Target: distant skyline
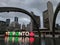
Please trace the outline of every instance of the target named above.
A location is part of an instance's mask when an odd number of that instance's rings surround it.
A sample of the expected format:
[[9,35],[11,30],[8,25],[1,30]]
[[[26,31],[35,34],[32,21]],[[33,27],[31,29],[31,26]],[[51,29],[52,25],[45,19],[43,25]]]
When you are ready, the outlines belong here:
[[[41,27],[43,27],[43,14],[42,16],[43,12],[44,11],[47,9],[47,2],[50,1],[52,2],[53,6],[53,8],[54,12],[57,5],[60,1],[60,0],[0,0],[0,7],[16,7],[24,9],[30,12],[33,11],[36,15],[40,16],[41,20]],[[21,19],[22,20],[18,22],[21,22],[22,24],[23,20],[26,20],[26,23],[29,22],[30,18],[27,16],[22,16],[24,15],[26,14],[22,14],[22,15],[18,13],[15,13],[15,14],[12,12],[7,15],[7,13],[2,13],[4,14],[0,13],[0,20],[4,20],[6,18],[10,17],[12,21],[14,18],[12,20],[12,17],[16,16],[17,14],[19,18],[20,16],[19,20]],[[57,24],[58,22],[60,25],[60,20],[59,22],[60,18],[60,13],[57,15],[59,15],[57,20]],[[22,19],[20,18],[22,17]],[[9,15],[9,16],[8,17],[8,15]],[[2,19],[2,17],[3,17],[3,18]],[[5,17],[5,18],[4,19],[4,17]],[[24,17],[25,17],[26,18],[24,18]]]
[[[24,23],[25,24],[29,24],[30,20],[30,17],[25,14],[21,13],[15,12],[12,13],[13,12],[8,13],[1,13],[0,17],[1,15],[0,20],[5,21],[7,20],[5,19],[10,19],[10,23],[13,22],[14,22],[14,17],[18,17],[18,23],[23,24]],[[1,14],[6,14],[4,15]],[[18,14],[18,15],[17,16],[17,14]]]

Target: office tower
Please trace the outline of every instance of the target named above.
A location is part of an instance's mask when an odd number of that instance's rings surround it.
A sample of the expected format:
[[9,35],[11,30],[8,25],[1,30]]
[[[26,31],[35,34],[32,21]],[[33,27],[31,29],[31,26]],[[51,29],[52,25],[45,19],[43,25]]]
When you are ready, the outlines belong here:
[[50,21],[49,25],[50,23],[50,29],[52,32],[52,27],[53,23],[52,25],[53,21],[53,15],[54,17],[53,10],[53,6],[51,2],[49,0],[47,3],[47,7],[49,18],[49,23]]
[[17,22],[18,22],[18,17],[14,17],[14,21]]
[[[42,26],[40,24],[40,16],[35,15],[32,11],[31,14],[34,18],[35,19],[37,24],[38,24],[38,27]],[[31,19],[31,21],[33,28],[34,32],[37,28],[37,27],[34,21]]]
[[27,31],[33,31],[33,26],[31,21],[28,25],[27,23]]
[[26,30],[25,24],[22,24],[22,30]]
[[9,27],[10,21],[10,19],[6,19],[6,23]]
[[30,24],[27,24],[27,31],[30,31]]
[[6,30],[7,26],[5,21],[0,21],[0,34],[2,30],[3,32],[6,31],[8,30]]
[[20,31],[21,29],[21,24],[19,24],[20,26]]
[[43,19],[44,27],[50,29],[48,30],[52,31],[52,27],[53,23],[52,25],[53,21],[53,15],[54,17],[53,10],[53,6],[51,2],[49,0],[47,3],[47,11],[46,9],[43,13]]
[[43,13],[43,23],[44,27],[49,29],[50,28],[49,21],[49,17],[48,10],[45,10]]

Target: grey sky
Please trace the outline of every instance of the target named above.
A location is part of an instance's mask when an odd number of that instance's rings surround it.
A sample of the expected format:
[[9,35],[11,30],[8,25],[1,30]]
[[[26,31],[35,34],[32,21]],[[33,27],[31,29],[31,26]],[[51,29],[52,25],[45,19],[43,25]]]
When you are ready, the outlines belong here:
[[[0,0],[0,7],[7,7],[5,6],[12,7],[17,7],[22,8],[30,12],[33,11],[36,15],[40,16],[41,20],[41,27],[43,27],[43,18],[42,20],[43,16],[42,15],[43,11],[47,9],[47,2],[50,1],[52,2],[54,10],[55,10],[55,9],[57,5],[60,1],[60,0]],[[15,14],[13,15],[16,15],[16,13],[14,14],[14,13],[12,14],[10,15],[9,13],[10,16],[8,16],[8,17],[13,17],[12,15]],[[4,17],[1,15],[5,15],[6,14],[0,14],[0,16],[1,16]],[[27,18],[26,20],[28,21],[25,23],[29,22]],[[22,20],[24,19],[20,20],[21,23]],[[0,18],[1,19],[3,20],[1,17]],[[6,18],[7,16],[5,16]],[[24,15],[23,17],[25,17]],[[19,14],[18,15],[19,17]]]

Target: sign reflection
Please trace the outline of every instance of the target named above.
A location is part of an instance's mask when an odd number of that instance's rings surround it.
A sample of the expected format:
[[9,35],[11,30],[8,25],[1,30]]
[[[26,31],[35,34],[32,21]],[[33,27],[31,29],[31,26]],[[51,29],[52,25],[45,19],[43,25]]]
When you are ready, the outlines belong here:
[[[32,37],[5,37],[5,42],[7,45],[33,45],[35,39]],[[12,44],[10,44],[10,43],[11,43]]]

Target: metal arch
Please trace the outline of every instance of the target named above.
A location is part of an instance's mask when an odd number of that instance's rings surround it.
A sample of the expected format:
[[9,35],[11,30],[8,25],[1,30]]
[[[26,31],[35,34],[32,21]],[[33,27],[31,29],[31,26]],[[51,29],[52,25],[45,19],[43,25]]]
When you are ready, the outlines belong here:
[[1,21],[0,22],[6,23],[7,22]]
[[14,7],[0,7],[0,12],[21,12],[28,15],[29,16],[30,16],[37,25],[35,26],[39,26],[38,25],[34,18],[31,14],[32,13],[30,13],[27,11],[23,9]]
[[0,7],[0,12],[21,12],[26,14],[30,16],[31,14],[27,11],[23,9],[14,7]]
[[[57,16],[60,10],[60,2],[56,8],[53,19],[53,24],[52,29],[53,33],[51,34],[53,34],[53,38],[56,36],[55,35],[55,25]],[[54,44],[55,45],[57,44],[55,44],[55,40],[54,38],[53,40]]]
[[54,30],[55,26],[57,15],[60,10],[60,3],[59,3],[55,11],[53,19],[53,28]]

